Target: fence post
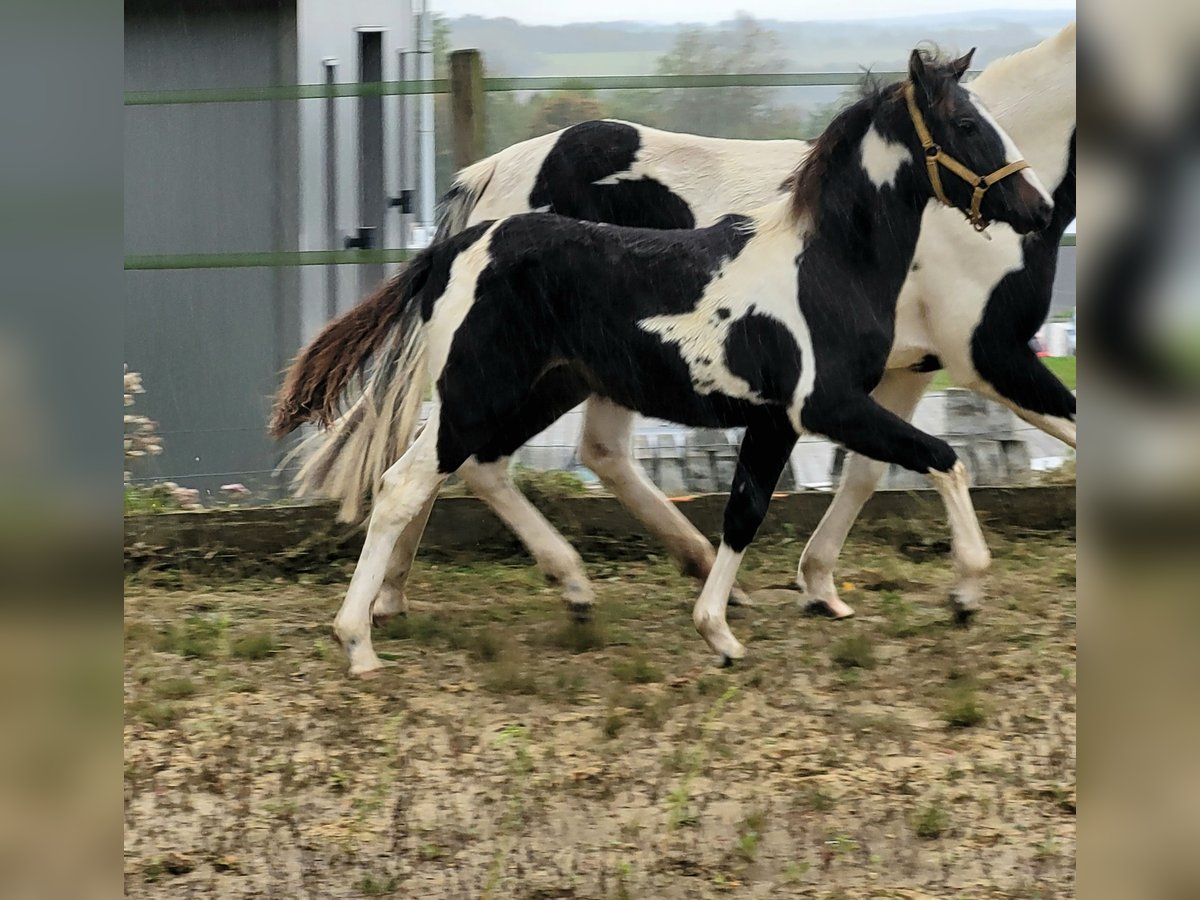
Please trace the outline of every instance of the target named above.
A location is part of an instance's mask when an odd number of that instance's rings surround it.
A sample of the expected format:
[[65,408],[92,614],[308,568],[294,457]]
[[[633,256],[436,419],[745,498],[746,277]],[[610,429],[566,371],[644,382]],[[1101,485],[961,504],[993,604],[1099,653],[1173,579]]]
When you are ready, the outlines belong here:
[[454,164],[456,169],[461,169],[484,157],[485,114],[482,59],[479,50],[468,49],[455,51],[450,54],[450,87],[453,129]]

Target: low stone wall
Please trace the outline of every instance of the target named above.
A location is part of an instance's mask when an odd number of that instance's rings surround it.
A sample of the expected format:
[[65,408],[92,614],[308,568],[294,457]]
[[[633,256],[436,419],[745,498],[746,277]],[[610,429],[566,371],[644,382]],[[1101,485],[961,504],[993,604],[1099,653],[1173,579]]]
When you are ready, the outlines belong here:
[[[124,518],[126,569],[152,568],[240,574],[250,571],[289,573],[319,571],[336,562],[355,559],[361,547],[362,529],[336,522],[333,504],[131,515]],[[602,495],[540,500],[538,506],[587,559],[639,558],[664,551],[614,498]],[[514,558],[526,556],[518,541],[482,502],[472,497],[442,497],[435,506],[421,544],[421,557],[453,560]],[[1026,531],[1074,529],[1075,487],[1068,485],[1018,488],[978,488],[971,494],[986,528]],[[880,491],[868,502],[861,519],[882,541],[945,538],[947,530],[941,502],[934,492]],[[827,492],[808,492],[776,496],[762,530],[763,536],[786,534],[803,540],[815,528],[831,498]],[[710,494],[677,501],[681,510],[703,532],[713,538],[719,536],[726,494]]]
[[[912,421],[924,431],[947,440],[963,460],[975,485],[1013,486],[1029,484],[1032,478],[1031,456],[1067,454],[1067,448],[1018,419],[1008,408],[966,390],[956,388],[928,393],[919,404]],[[740,429],[689,429],[671,423],[639,418],[634,438],[634,454],[653,482],[669,495],[727,490],[733,478],[740,438]],[[517,462],[532,469],[564,469],[589,478],[578,457],[577,447],[583,416],[581,407],[569,412],[518,451]],[[837,482],[844,453],[837,446],[821,438],[805,436],[798,442],[779,484],[780,491],[827,486]],[[924,477],[891,465],[881,480],[881,488],[924,489],[930,486]]]

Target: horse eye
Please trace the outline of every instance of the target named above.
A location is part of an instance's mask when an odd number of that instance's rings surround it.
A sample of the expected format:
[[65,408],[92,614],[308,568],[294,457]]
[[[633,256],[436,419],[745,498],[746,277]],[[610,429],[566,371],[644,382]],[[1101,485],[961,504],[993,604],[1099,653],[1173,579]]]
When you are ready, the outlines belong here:
[[967,118],[956,120],[955,127],[964,134],[972,134],[976,132],[977,128],[976,122],[973,119]]

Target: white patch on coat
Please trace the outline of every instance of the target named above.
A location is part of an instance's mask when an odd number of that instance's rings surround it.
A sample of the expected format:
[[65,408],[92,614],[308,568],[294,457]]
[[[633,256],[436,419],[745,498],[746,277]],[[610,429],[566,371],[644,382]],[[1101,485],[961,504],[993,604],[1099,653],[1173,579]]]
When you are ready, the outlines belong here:
[[1076,125],[1076,26],[1072,23],[1057,34],[1034,46],[993,62],[969,85],[969,91],[983,101],[989,111],[1001,124],[1046,186],[1054,187],[1062,181],[1068,161],[1070,136]]
[[[1005,162],[1010,163],[1024,159],[1022,153],[1013,140],[990,113],[980,98],[968,91],[972,104],[981,118],[993,128],[1001,139],[1005,150]],[[1016,174],[1031,184],[1041,195],[1045,202],[1052,205],[1052,197],[1031,165]]]
[[748,212],[764,206],[779,198],[781,185],[785,177],[804,160],[812,144],[795,140],[734,140],[675,133],[624,122],[638,130],[640,143],[633,162],[627,169],[594,181],[599,186],[652,178],[684,199],[691,208],[697,227],[707,227],[731,212]]
[[[731,372],[726,363],[725,344],[732,325],[751,313],[771,317],[786,327],[798,347],[801,362],[800,377],[791,405],[797,409],[811,393],[815,374],[811,334],[798,306],[796,260],[804,245],[789,217],[789,200],[784,199],[755,213],[749,226],[756,231],[737,257],[727,262],[711,280],[693,310],[682,313],[651,316],[637,322],[642,329],[676,345],[689,370],[695,390],[702,395],[717,393],[759,404],[767,402],[744,379]],[[723,319],[717,310],[729,311]]]
[[901,167],[913,160],[912,154],[904,144],[887,140],[872,124],[861,142],[861,160],[868,177],[879,190],[885,186],[894,187],[896,177]]
[[425,328],[428,339],[426,360],[431,382],[436,383],[445,365],[457,331],[475,301],[477,279],[491,259],[489,249],[492,237],[499,223],[486,231],[475,243],[458,254],[451,265],[449,278],[445,289],[441,295],[434,299],[431,317]]

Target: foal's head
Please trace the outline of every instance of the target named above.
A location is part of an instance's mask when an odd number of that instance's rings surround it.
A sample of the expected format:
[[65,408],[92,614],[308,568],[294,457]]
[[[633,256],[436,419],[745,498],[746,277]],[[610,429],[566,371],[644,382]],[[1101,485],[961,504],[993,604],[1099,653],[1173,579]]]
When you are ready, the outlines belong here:
[[1033,171],[1024,164],[1019,150],[979,100],[959,83],[975,51],[949,63],[940,63],[915,49],[909,60],[909,81],[901,87],[910,127],[901,129],[910,150],[924,161],[932,193],[940,200],[965,211],[979,230],[990,220],[1005,222],[1021,233],[1043,229],[1049,222],[1053,204],[1049,194]]
[[820,215],[823,192],[829,189],[835,160],[846,157],[855,142],[861,148],[856,162],[876,189],[911,194],[918,203],[931,197],[961,210],[980,231],[990,220],[1005,222],[1021,233],[1043,229],[1049,222],[1053,202],[1038,178],[1021,160],[1020,152],[978,99],[959,83],[975,51],[950,62],[940,61],[923,51],[912,51],[907,81],[881,88],[868,86],[864,98],[839,115],[817,141],[793,178],[795,208]]

